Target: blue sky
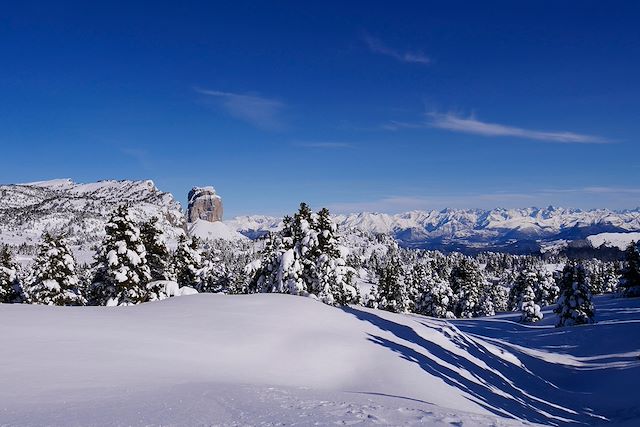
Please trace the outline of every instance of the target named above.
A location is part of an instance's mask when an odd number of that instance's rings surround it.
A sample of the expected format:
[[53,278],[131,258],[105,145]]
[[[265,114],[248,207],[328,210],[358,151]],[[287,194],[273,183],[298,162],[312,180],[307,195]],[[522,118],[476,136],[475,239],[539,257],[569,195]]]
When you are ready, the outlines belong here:
[[640,205],[640,27],[640,3],[633,1],[575,1],[425,2],[183,2],[169,6],[162,2],[9,2],[0,15],[0,182],[9,183],[68,177],[82,183],[102,179],[150,179],[183,202],[192,185],[214,185],[223,196],[227,215],[289,213],[303,200],[341,212],[367,210],[391,212],[448,207],[545,206],[631,208]]

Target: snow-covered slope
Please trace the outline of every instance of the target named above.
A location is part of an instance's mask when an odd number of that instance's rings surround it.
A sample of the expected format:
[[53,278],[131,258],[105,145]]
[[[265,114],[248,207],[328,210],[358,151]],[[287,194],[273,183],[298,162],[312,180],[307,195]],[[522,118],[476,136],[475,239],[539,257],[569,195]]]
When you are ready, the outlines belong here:
[[[507,248],[516,246],[524,241],[547,242],[558,240],[574,240],[583,239],[590,235],[605,232],[624,232],[640,230],[640,210],[618,212],[605,209],[583,210],[548,207],[543,209],[537,208],[480,210],[474,209],[447,209],[440,211],[414,211],[395,215],[380,213],[361,213],[335,216],[336,221],[342,229],[357,229],[369,232],[391,234],[402,243],[409,246],[435,248]],[[249,236],[257,234],[262,230],[271,230],[278,227],[281,219],[272,217],[251,216],[236,218],[228,223],[238,231]]]
[[211,222],[199,219],[194,222],[187,225],[188,233],[189,235],[198,237],[203,240],[211,240],[220,239],[233,241],[234,240],[245,240],[248,238],[231,228],[221,221]]
[[640,232],[631,232],[629,233],[604,233],[588,236],[587,239],[594,248],[597,248],[603,245],[607,247],[615,247],[622,250],[628,247],[631,242],[640,242]]
[[[597,424],[609,419],[615,424],[637,425],[640,420],[637,394],[629,392],[640,381],[640,361],[637,357],[637,323],[640,319],[640,300],[598,299],[598,325],[559,329],[544,324],[529,327],[512,322],[509,316],[453,322],[359,308],[337,309],[307,298],[272,294],[233,296],[200,294],[129,307],[53,307],[26,305],[0,305],[0,332],[6,345],[0,347],[0,419],[8,425],[271,425],[277,422],[297,425],[361,423],[443,425],[507,425],[525,420],[549,424]],[[547,323],[554,317],[546,312]]]
[[66,179],[0,186],[0,243],[22,244],[36,244],[45,230],[66,233],[69,242],[75,245],[82,245],[86,248],[100,241],[104,234],[104,226],[114,208],[119,204],[126,203],[131,205],[131,214],[138,220],[144,220],[157,215],[163,229],[170,239],[182,232],[183,217],[179,203],[175,201],[172,194],[159,191],[152,181],[101,181],[94,183],[78,184]]

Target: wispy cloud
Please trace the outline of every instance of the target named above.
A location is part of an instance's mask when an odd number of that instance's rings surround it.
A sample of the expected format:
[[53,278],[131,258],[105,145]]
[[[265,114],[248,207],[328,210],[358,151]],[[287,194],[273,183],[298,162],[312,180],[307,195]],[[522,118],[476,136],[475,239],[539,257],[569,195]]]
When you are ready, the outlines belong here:
[[431,112],[427,114],[428,120],[426,124],[431,127],[457,132],[488,136],[511,137],[535,140],[558,143],[597,144],[610,143],[611,141],[598,136],[588,135],[565,131],[543,131],[527,129],[494,123],[484,122],[479,120],[472,116],[465,118],[452,113],[444,113]]
[[282,116],[283,111],[286,107],[284,103],[278,100],[263,97],[255,95],[243,94],[196,88],[196,92],[213,98],[232,116],[259,128],[269,130],[278,130],[284,127],[284,122]]
[[430,64],[432,62],[430,58],[420,51],[400,51],[392,48],[383,43],[382,41],[364,32],[362,39],[371,52],[391,57],[399,61],[407,63],[414,63],[426,65]]
[[338,149],[353,148],[353,145],[349,143],[339,142],[296,142],[291,145],[298,147],[310,148],[321,149]]

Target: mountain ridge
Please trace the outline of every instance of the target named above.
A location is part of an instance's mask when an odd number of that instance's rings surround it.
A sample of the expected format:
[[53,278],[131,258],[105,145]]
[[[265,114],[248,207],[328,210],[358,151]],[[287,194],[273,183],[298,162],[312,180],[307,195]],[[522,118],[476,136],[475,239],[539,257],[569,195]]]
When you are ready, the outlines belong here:
[[[587,210],[549,206],[545,208],[530,207],[526,208],[463,209],[417,210],[395,214],[363,212],[359,213],[334,215],[334,218],[341,229],[357,229],[368,232],[391,234],[404,246],[433,249],[509,249],[518,251],[517,246],[528,246],[524,251],[530,251],[532,247],[542,248],[545,244],[561,240],[573,241],[585,239],[589,236],[602,233],[626,233],[640,230],[640,209],[630,209],[618,211],[603,208]],[[282,220],[277,217],[253,215],[237,217],[228,222],[238,231],[250,237],[255,237],[267,231],[277,230]]]
[[[578,241],[587,246],[592,244],[588,237],[604,233],[626,233],[640,231],[640,209],[612,210],[604,208],[587,210],[549,206],[545,208],[519,208],[416,210],[395,214],[368,212],[334,215],[339,228],[393,236],[401,245],[414,248],[467,251],[495,250],[516,253],[544,252],[545,247],[566,247],[567,243]],[[75,183],[70,178],[27,183],[0,185],[0,243],[20,244],[37,242],[44,231],[56,231],[67,235],[72,244],[98,243],[104,234],[104,225],[115,204],[129,203],[135,220],[143,220],[157,215],[169,238],[174,238],[186,229],[185,216],[181,207],[172,194],[159,190],[151,180],[104,180],[92,183]],[[282,221],[280,217],[261,215],[245,215],[223,222],[233,231],[253,239],[280,228]]]

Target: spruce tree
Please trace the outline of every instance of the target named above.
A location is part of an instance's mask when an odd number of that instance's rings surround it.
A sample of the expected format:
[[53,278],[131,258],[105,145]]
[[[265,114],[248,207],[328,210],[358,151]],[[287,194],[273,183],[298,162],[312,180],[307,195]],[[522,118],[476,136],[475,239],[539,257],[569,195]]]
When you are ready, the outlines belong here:
[[441,279],[436,276],[429,279],[427,284],[423,284],[421,292],[416,301],[416,312],[432,317],[445,318],[456,318],[452,311],[453,305],[453,292],[447,281]]
[[299,295],[311,295],[328,304],[344,304],[359,301],[360,297],[354,282],[355,270],[346,264],[341,255],[336,226],[327,209],[323,209],[315,216],[306,203],[302,203],[296,215],[284,217],[282,231],[267,236],[261,258],[259,271],[253,273],[254,279],[250,288],[258,292],[281,292]]
[[619,286],[623,295],[627,297],[635,297],[640,296],[640,253],[635,242],[633,242],[625,249],[625,257],[624,266],[621,275]]
[[146,260],[146,250],[140,238],[140,231],[130,216],[126,205],[120,205],[116,209],[105,227],[106,234],[101,248],[96,257],[96,275],[92,284],[90,294],[90,304],[95,305],[130,305],[153,300],[161,298],[157,290],[147,290],[147,284],[152,280]]
[[546,278],[541,282],[541,276],[531,268],[527,268],[523,270],[516,276],[515,281],[509,293],[509,301],[508,306],[509,310],[514,311],[520,310],[524,295],[528,288],[534,291],[534,301],[538,301],[536,294],[536,290],[538,290],[539,298],[555,299],[558,293],[553,290],[556,286],[554,281],[552,286],[550,283],[546,282]]
[[169,272],[168,264],[169,258],[169,253],[163,235],[164,234],[159,225],[158,217],[154,216],[147,221],[143,222],[140,227],[140,237],[145,247],[147,256],[147,263],[150,269],[151,279],[155,281],[160,280],[168,280],[171,278]]
[[481,290],[479,307],[478,312],[478,316],[491,316],[495,315],[496,309],[494,303],[494,295],[492,291],[495,286],[491,282],[485,281],[483,285]]
[[452,269],[450,277],[455,300],[454,313],[458,318],[469,318],[479,316],[482,312],[480,302],[481,293],[484,286],[484,279],[477,263],[465,257],[459,261],[457,266]]
[[197,289],[200,287],[200,271],[202,267],[202,257],[198,239],[195,236],[189,237],[180,234],[177,247],[173,257],[172,267],[173,273],[179,286],[188,286]]
[[509,290],[500,284],[493,284],[489,283],[485,288],[486,299],[488,297],[491,301],[493,306],[494,312],[506,312],[508,309],[508,304]]
[[377,297],[378,308],[389,311],[399,313],[405,313],[409,311],[410,305],[410,299],[405,280],[401,261],[395,250],[390,256],[386,265],[382,267],[378,274]]
[[0,303],[19,303],[28,302],[22,288],[18,275],[19,268],[17,263],[15,261],[11,251],[7,245],[3,245],[0,249]]
[[528,323],[535,322],[543,318],[543,315],[538,304],[536,304],[535,299],[535,294],[530,285],[526,285],[522,293],[521,298],[520,310],[521,312],[521,322]]
[[544,269],[544,266],[540,265],[535,270],[536,279],[534,283],[534,287],[531,289],[534,291],[535,301],[537,303],[542,307],[548,306],[554,304],[557,300],[559,293],[559,289],[555,282],[551,273]]
[[285,244],[281,233],[269,232],[265,238],[265,246],[261,254],[261,258],[259,267],[255,269],[255,282],[251,285],[251,289],[255,292],[265,293],[278,292],[283,292],[282,288],[277,281],[277,276],[282,256],[285,251]]
[[560,294],[555,312],[559,316],[557,325],[558,327],[594,323],[594,307],[591,301],[591,295],[589,288],[587,272],[583,266],[572,261],[565,266],[562,272],[562,277],[560,281]]
[[66,305],[84,305],[86,301],[79,291],[80,281],[76,271],[76,263],[72,253],[61,237],[45,233],[39,246],[38,254],[34,260],[33,269],[28,279],[25,291],[31,302],[36,304],[65,306]]

